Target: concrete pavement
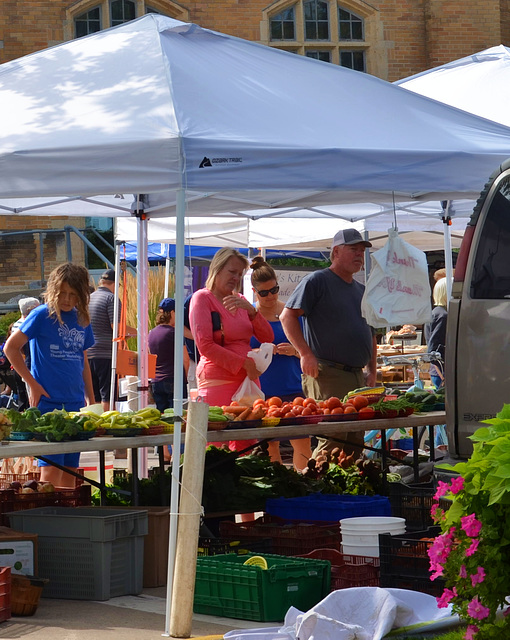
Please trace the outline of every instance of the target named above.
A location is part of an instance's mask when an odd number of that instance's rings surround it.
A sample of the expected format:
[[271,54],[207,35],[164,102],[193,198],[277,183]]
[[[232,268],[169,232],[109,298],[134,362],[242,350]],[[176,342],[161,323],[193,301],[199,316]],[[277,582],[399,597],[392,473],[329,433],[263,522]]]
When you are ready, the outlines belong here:
[[[140,596],[124,596],[101,602],[78,600],[66,600],[42,598],[33,617],[13,617],[7,621],[0,623],[0,638],[12,640],[20,638],[31,640],[120,640],[157,640],[165,633],[165,605],[166,587],[151,589],[145,589]],[[194,614],[191,638],[205,636],[221,636],[231,630],[247,628],[269,627],[279,623],[264,623],[223,618]]]

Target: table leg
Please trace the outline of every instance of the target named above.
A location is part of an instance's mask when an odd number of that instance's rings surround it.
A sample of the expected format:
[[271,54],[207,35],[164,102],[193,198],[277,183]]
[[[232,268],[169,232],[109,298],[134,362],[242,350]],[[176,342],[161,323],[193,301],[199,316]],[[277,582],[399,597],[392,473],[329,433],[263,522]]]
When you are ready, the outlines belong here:
[[418,430],[417,426],[412,428],[413,444],[413,460],[414,478],[414,482],[417,483],[419,482],[419,456],[418,452],[419,446]]
[[131,462],[132,484],[132,500],[133,506],[139,506],[139,491],[138,468],[137,449],[132,449]]

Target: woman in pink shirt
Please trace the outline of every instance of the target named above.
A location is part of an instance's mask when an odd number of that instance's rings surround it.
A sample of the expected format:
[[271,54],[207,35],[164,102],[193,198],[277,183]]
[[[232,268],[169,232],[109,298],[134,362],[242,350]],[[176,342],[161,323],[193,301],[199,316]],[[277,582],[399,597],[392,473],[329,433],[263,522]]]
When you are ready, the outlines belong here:
[[[191,330],[201,356],[197,369],[199,395],[211,406],[220,406],[230,404],[232,397],[246,376],[258,383],[259,372],[256,368],[255,362],[246,355],[251,350],[250,339],[254,335],[260,343],[272,342],[274,338],[272,329],[269,323],[248,300],[239,294],[243,276],[249,265],[247,258],[233,248],[223,248],[216,253],[211,263],[205,287],[193,294],[190,310],[190,318]],[[230,441],[230,449],[237,450],[256,441]]]

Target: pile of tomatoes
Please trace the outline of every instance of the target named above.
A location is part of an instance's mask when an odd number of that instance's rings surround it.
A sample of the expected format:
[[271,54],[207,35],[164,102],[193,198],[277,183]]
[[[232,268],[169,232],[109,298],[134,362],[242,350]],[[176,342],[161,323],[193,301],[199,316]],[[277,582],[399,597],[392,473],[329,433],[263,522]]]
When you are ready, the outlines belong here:
[[359,395],[348,399],[347,401],[343,402],[337,397],[331,397],[323,401],[316,401],[311,398],[296,397],[292,402],[283,402],[281,398],[275,396],[264,400],[260,399],[255,401],[253,407],[261,406],[265,408],[267,417],[290,418],[298,416],[323,415],[339,415],[353,413],[358,413],[360,418],[367,419],[374,417],[375,413],[374,409],[369,406],[369,402],[367,396]]

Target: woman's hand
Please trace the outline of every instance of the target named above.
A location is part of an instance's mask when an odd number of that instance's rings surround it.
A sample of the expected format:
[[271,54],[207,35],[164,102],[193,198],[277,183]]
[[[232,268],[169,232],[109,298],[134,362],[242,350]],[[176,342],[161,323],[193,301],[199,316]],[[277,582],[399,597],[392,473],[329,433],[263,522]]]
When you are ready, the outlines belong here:
[[291,356],[295,356],[299,357],[299,353],[291,343],[287,342],[277,344],[275,353],[280,355]]
[[39,403],[41,397],[44,396],[50,398],[49,394],[45,390],[43,386],[34,380],[33,384],[29,384],[29,401],[31,407],[37,407]]
[[255,362],[252,358],[248,357],[244,362],[243,367],[246,371],[246,373],[250,380],[255,380],[261,375],[256,366]]
[[238,309],[245,309],[250,317],[250,320],[254,318],[257,312],[254,306],[246,299],[237,295],[234,294],[223,297],[223,305],[229,312],[234,313]]

